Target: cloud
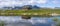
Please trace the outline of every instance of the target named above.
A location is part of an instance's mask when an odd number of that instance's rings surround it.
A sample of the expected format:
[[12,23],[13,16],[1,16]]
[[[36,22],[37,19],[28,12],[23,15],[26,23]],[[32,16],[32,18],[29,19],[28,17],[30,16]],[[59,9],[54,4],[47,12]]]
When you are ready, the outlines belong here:
[[44,24],[48,22],[48,20],[42,19],[38,20],[40,19],[33,20],[35,19],[32,19],[28,21],[31,22],[33,24],[39,23],[43,23]]
[[47,3],[47,0],[32,0],[28,3],[33,4],[43,4]]
[[39,0],[36,2],[44,4],[45,3],[47,3],[47,0]]
[[55,4],[60,4],[60,1],[58,0],[53,0],[52,2]]
[[27,5],[31,5],[40,4],[44,4],[48,1],[46,0],[0,0],[0,6],[18,6]]

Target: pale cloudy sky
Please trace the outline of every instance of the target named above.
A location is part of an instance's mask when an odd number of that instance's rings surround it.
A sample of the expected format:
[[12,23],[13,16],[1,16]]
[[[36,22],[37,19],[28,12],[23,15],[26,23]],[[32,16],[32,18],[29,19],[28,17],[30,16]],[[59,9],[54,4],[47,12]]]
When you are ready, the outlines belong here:
[[29,5],[36,5],[42,7],[60,7],[60,0],[0,0],[0,7],[7,6],[18,6]]

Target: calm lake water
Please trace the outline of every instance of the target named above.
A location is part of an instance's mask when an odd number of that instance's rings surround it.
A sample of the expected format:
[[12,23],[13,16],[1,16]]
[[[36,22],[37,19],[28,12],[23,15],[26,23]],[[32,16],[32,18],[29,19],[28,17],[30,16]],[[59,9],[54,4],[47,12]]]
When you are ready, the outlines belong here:
[[[46,18],[38,17],[31,17],[33,18],[26,20],[28,19],[22,19],[21,16],[0,16],[0,21],[4,21],[5,22],[5,26],[55,26],[55,22],[51,19],[54,18],[56,17],[50,17],[51,18],[45,17]],[[55,16],[57,17],[55,18],[59,18],[59,16]]]

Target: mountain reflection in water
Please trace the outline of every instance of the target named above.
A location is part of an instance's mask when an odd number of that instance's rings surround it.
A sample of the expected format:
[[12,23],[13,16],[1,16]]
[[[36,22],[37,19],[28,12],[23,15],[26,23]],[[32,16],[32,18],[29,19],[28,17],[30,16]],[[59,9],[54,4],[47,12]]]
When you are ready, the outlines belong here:
[[31,19],[25,20],[27,19],[22,19],[21,16],[0,16],[0,21],[4,21],[5,22],[5,26],[54,26],[56,24],[49,18],[42,18],[32,17]]

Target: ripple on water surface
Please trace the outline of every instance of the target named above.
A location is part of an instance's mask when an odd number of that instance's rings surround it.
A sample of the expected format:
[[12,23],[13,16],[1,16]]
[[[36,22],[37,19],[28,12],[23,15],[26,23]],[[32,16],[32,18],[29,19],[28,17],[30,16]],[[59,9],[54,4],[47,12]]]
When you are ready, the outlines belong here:
[[22,19],[21,16],[0,16],[0,21],[3,21],[7,24],[4,26],[53,26],[51,25],[55,23],[54,22],[48,18],[34,18],[34,17],[30,19],[26,20],[27,19]]

